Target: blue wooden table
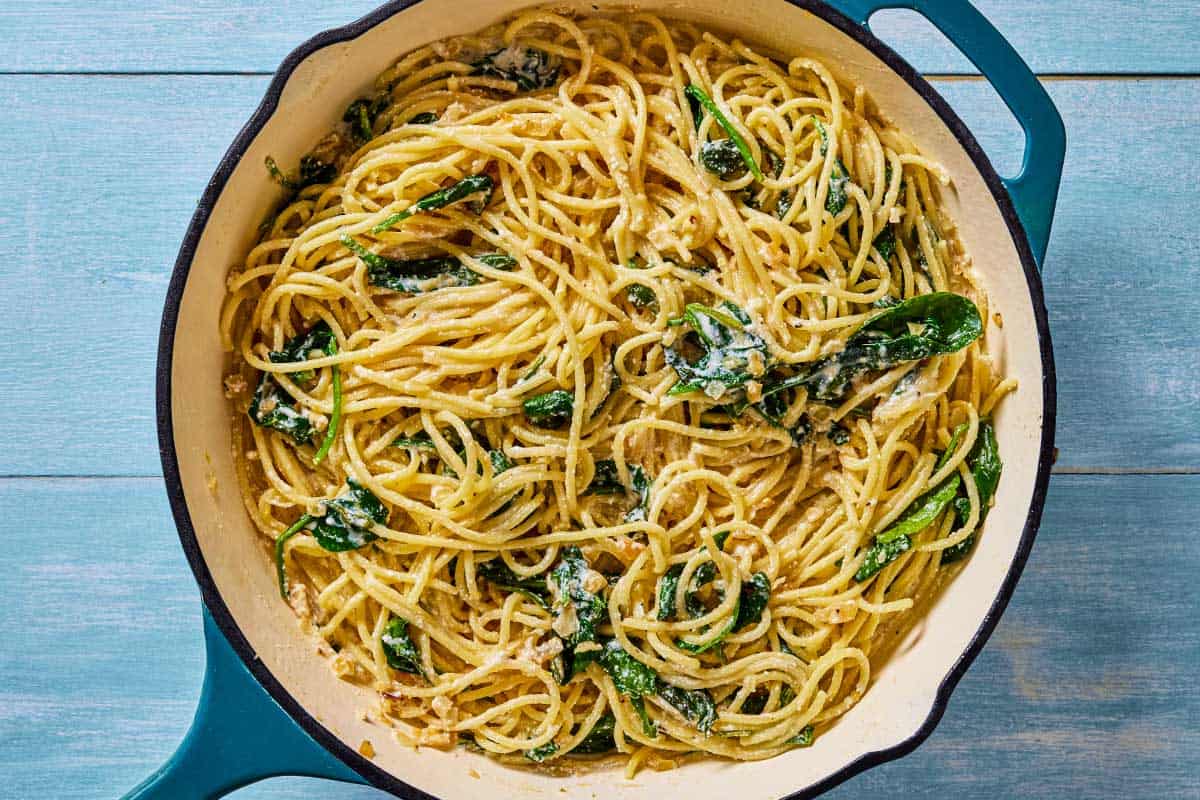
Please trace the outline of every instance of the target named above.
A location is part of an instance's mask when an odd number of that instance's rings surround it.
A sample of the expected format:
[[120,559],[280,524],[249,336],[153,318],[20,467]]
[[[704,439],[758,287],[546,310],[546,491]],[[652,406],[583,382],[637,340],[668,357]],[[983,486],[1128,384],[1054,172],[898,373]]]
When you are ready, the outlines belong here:
[[[12,0],[0,7],[0,317],[0,595],[0,797],[97,798],[120,796],[169,754],[188,725],[199,691],[203,656],[199,597],[175,536],[159,472],[153,422],[153,363],[161,301],[183,229],[219,156],[259,99],[272,71],[289,49],[312,33],[367,12],[373,1],[199,0],[167,2]],[[1059,209],[1044,272],[1059,373],[1058,459],[1041,533],[1019,589],[999,629],[958,690],[940,727],[915,754],[857,777],[830,794],[834,798],[1200,798],[1200,215],[1200,8],[1195,0],[979,0],[980,7],[1043,77],[1067,124],[1069,147]],[[1019,128],[970,65],[919,19],[885,11],[873,27],[934,81],[979,137],[1002,173],[1015,174],[1021,147]],[[373,789],[279,778],[241,791],[237,798],[374,798]]]

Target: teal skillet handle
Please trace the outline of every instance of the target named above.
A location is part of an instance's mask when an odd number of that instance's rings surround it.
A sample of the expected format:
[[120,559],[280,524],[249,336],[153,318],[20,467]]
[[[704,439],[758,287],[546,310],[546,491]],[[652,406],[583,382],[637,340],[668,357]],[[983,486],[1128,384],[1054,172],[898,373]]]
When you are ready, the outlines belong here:
[[308,776],[363,783],[360,777],[308,736],[276,703],[245,667],[205,608],[204,617],[207,664],[199,706],[191,728],[171,759],[126,796],[124,800],[210,800],[266,777],[281,775]]
[[1007,41],[968,0],[829,0],[831,4],[865,27],[871,15],[880,9],[907,8],[922,14],[948,38],[978,69],[996,90],[1023,128],[1026,139],[1022,167],[1017,177],[1003,179],[1028,239],[1032,253],[1039,267],[1043,264],[1048,241],[1065,157],[1066,137],[1062,119],[1048,94],[1027,65]]

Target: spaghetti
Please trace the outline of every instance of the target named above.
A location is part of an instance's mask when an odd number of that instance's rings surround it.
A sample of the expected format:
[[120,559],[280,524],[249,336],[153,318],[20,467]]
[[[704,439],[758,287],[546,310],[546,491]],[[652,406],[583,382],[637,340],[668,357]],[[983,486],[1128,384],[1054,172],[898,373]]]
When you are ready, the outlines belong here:
[[267,164],[290,194],[229,282],[221,329],[236,366],[225,385],[241,417],[234,444],[248,514],[275,550],[282,593],[327,649],[338,676],[379,690],[379,714],[410,744],[478,747],[487,753],[549,764],[612,751],[626,756],[627,769],[670,766],[690,752],[756,760],[809,744],[867,691],[873,666],[974,541],[999,479],[1000,463],[988,415],[1013,384],[996,376],[981,336],[987,303],[939,201],[949,178],[881,115],[861,89],[842,86],[820,62],[800,56],[784,63],[689,25],[644,14],[571,18],[535,9],[478,34],[433,44],[401,57],[290,176]]

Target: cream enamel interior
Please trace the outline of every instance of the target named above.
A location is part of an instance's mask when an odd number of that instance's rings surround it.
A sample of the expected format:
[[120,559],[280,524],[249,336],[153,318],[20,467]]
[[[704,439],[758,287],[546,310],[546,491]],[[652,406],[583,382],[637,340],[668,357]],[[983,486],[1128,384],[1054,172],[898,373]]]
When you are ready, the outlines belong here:
[[[649,798],[685,786],[691,798],[779,798],[823,779],[867,753],[891,747],[913,735],[928,717],[940,684],[961,657],[995,599],[1016,553],[1035,490],[1042,424],[1043,374],[1033,306],[1016,248],[997,205],[962,145],[918,93],[871,52],[815,15],[778,0],[644,2],[640,7],[724,31],[781,54],[815,54],[847,82],[864,85],[884,111],[952,174],[954,185],[945,200],[1004,325],[989,324],[989,349],[1021,387],[1003,403],[996,425],[1005,467],[996,502],[974,555],[893,657],[876,673],[874,685],[859,705],[808,748],[759,763],[698,762],[670,772],[643,771],[631,781],[612,768],[565,779],[507,767],[468,751],[411,750],[398,744],[386,728],[362,721],[361,712],[373,702],[373,693],[337,680],[277,593],[270,561],[242,506],[230,450],[230,411],[221,386],[227,360],[218,340],[218,318],[228,267],[241,261],[277,191],[261,165],[269,153],[282,164],[293,163],[334,124],[347,104],[399,55],[428,42],[480,28],[532,3],[527,0],[424,0],[352,40],[325,47],[306,58],[290,78],[275,111],[232,174],[199,241],[181,302],[173,353],[172,398],[175,444],[185,498],[205,562],[234,619],[266,667],[311,715],[354,750],[367,738],[377,752],[375,763],[407,783],[442,799],[480,796],[580,798]],[[587,11],[591,3],[567,3]]]

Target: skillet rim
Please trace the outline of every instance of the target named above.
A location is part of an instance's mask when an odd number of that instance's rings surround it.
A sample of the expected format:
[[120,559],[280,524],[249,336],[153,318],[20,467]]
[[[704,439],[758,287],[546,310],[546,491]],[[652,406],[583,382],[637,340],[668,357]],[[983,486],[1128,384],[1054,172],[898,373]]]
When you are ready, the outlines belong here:
[[[271,697],[309,736],[373,786],[407,800],[440,800],[406,783],[361,755],[309,714],[257,656],[226,605],[204,559],[186,503],[175,446],[172,410],[172,369],[176,328],[184,291],[199,242],[227,182],[253,142],[277,109],[282,92],[296,69],[306,58],[324,47],[354,39],[423,0],[392,0],[347,25],[319,32],[289,53],[272,79],[262,100],[222,157],[194,212],[173,269],[161,318],[156,373],[156,419],[164,483],[181,544],[208,611],[249,672]],[[1009,193],[976,139],[951,107],[917,71],[872,32],[821,0],[782,0],[812,14],[863,46],[907,82],[941,118],[967,153],[998,206],[1020,258],[1035,319],[1042,369],[1042,427],[1034,490],[1016,552],[998,592],[972,638],[939,685],[928,715],[914,733],[893,746],[861,754],[827,777],[786,795],[784,800],[809,800],[873,767],[907,755],[929,737],[945,713],[950,696],[991,635],[1011,599],[1038,532],[1048,490],[1056,421],[1056,372],[1040,274]]]

